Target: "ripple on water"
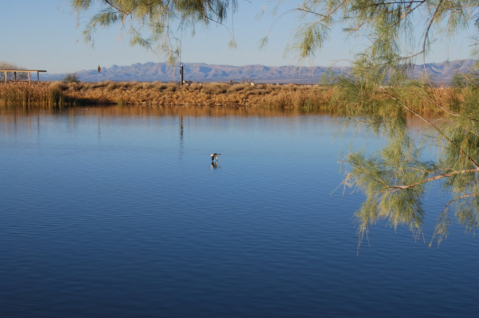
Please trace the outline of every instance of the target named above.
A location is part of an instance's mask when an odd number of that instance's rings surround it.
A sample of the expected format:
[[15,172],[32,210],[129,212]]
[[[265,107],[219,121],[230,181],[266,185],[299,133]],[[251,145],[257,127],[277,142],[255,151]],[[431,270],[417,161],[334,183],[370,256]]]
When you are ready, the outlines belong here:
[[[114,115],[94,116],[89,112],[79,112],[72,118],[64,114],[39,116],[38,127],[28,123],[28,114],[0,129],[0,256],[0,316],[11,317],[115,316],[188,317],[316,317],[321,316],[382,317],[473,317],[479,308],[474,296],[479,278],[477,271],[477,240],[461,235],[461,228],[452,228],[450,238],[439,248],[429,248],[422,241],[416,242],[406,228],[395,231],[380,224],[371,229],[368,242],[363,242],[358,255],[356,228],[352,214],[361,205],[362,195],[335,190],[343,179],[338,164],[341,149],[348,149],[351,131],[343,138],[332,138],[339,131],[338,120],[323,116],[183,117],[183,134],[179,128],[179,118],[173,115],[124,115],[116,109]],[[431,195],[425,203],[428,210],[426,235],[430,235],[435,221],[434,212],[443,205],[441,199]],[[216,169],[210,167],[209,153],[217,151],[223,154]],[[362,147],[366,138],[378,145],[370,135],[356,136],[354,146]]]

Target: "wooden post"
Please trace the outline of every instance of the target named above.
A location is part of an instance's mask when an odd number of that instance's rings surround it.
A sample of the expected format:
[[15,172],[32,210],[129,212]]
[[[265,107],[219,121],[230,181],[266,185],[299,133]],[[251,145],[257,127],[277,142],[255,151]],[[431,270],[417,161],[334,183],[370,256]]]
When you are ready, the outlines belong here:
[[184,80],[184,68],[182,64],[180,67],[180,86],[183,86]]
[[37,82],[39,85],[39,71],[37,71]]
[[17,79],[17,75],[16,77],[17,73],[18,72],[14,72],[14,80],[16,83]]
[[31,72],[28,72],[28,79],[30,85],[31,83]]
[[7,74],[8,74],[6,70],[4,73],[5,77],[4,79],[5,81],[5,85],[7,82]]

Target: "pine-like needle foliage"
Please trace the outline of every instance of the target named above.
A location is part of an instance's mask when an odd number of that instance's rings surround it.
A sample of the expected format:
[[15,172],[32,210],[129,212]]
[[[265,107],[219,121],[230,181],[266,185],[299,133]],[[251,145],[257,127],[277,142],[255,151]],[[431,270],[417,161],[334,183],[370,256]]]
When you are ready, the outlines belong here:
[[[346,100],[343,114],[356,117],[372,131],[385,136],[388,140],[387,145],[379,151],[367,157],[361,152],[355,152],[348,155],[345,161],[349,169],[344,182],[346,186],[352,187],[364,193],[366,200],[359,210],[355,213],[361,242],[371,226],[381,220],[386,220],[394,229],[399,225],[407,225],[417,238],[421,233],[424,220],[424,211],[422,207],[422,200],[428,186],[434,182],[440,182],[444,190],[452,196],[440,214],[433,237],[440,243],[448,234],[448,228],[454,219],[465,227],[466,231],[475,232],[479,225],[479,112],[478,108],[479,96],[477,88],[459,108],[453,102],[446,104],[436,96],[438,90],[430,90],[422,83],[412,83],[411,89],[415,92],[414,99],[426,101],[430,115],[441,114],[433,119],[417,112],[407,100],[407,87],[393,88],[370,85],[360,79],[341,79],[342,99]],[[421,139],[411,137],[408,127],[408,119],[412,114],[424,122],[427,132],[423,133]],[[434,148],[438,154],[433,159],[423,160],[424,153],[431,154]],[[452,219],[450,210],[455,215]]]
[[[345,37],[359,37],[364,48],[358,56],[359,60],[366,58],[376,66],[381,65],[383,71],[392,80],[394,73],[399,74],[412,64],[416,58],[426,56],[430,50],[430,44],[438,38],[442,40],[450,39],[460,31],[468,29],[478,30],[479,23],[477,17],[479,1],[474,0],[329,0],[304,0],[298,1],[276,0],[277,5],[272,12],[279,13],[281,8],[287,8],[284,13],[297,13],[296,23],[290,45],[286,48],[297,53],[300,60],[314,57],[328,42],[335,26],[340,26],[345,33]],[[265,37],[261,43],[268,43]]]
[[100,10],[91,18],[84,32],[85,41],[93,43],[95,30],[99,27],[109,27],[119,23],[123,34],[128,36],[131,45],[139,45],[146,48],[153,49],[160,54],[166,55],[171,63],[180,55],[180,47],[178,35],[180,29],[186,29],[194,33],[195,27],[199,25],[206,26],[211,23],[223,24],[229,13],[233,12],[237,7],[237,0],[96,0],[70,0],[71,6],[79,15],[100,6]]

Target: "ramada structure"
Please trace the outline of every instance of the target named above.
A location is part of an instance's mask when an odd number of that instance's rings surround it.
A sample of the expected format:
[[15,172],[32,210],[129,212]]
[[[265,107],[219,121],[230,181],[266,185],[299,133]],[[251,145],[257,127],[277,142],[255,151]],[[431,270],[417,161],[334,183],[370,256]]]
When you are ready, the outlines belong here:
[[37,73],[37,82],[41,81],[40,80],[39,73],[42,72],[48,72],[45,70],[22,70],[18,69],[16,70],[0,70],[0,72],[4,72],[4,80],[6,84],[7,82],[7,77],[8,73],[13,73],[14,75],[14,81],[17,81],[17,73],[28,73],[28,82],[31,83],[31,73]]

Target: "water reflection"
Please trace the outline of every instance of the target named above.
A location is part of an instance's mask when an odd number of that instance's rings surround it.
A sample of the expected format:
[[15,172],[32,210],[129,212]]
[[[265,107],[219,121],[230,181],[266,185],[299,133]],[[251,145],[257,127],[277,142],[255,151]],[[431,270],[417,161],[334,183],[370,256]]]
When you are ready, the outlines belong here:
[[179,130],[180,134],[179,139],[179,157],[181,158],[183,157],[184,145],[184,125],[183,120],[184,122],[184,117],[185,116],[181,115],[179,117]]
[[[439,181],[445,195],[451,195],[450,199],[439,213],[438,221],[433,235],[437,237],[439,242],[447,237],[449,225],[455,221],[463,225],[467,231],[474,232],[479,228],[479,194],[478,169],[474,158],[479,158],[478,146],[479,142],[477,120],[449,121],[438,123],[442,117],[428,117],[426,121],[403,112],[397,111],[382,116],[360,117],[348,117],[344,124],[351,128],[373,132],[387,140],[385,146],[371,154],[364,151],[351,151],[344,162],[346,173],[344,185],[360,191],[365,195],[365,200],[355,215],[361,240],[367,234],[371,226],[383,220],[387,221],[392,227],[407,226],[417,239],[422,235],[426,214],[422,202],[433,182]],[[146,122],[155,117],[178,119],[179,138],[178,157],[185,158],[185,125],[189,124],[188,118],[287,118],[287,122],[300,121],[304,115],[300,110],[291,110],[260,108],[239,108],[179,106],[172,107],[164,106],[148,108],[144,107],[110,107],[51,109],[43,109],[22,107],[14,108],[0,108],[0,114],[4,133],[8,135],[10,128],[16,130],[18,123],[26,123],[29,128],[36,125],[37,135],[41,134],[41,116],[68,117],[74,130],[79,118],[96,117],[98,141],[102,138],[103,118],[136,118]],[[439,138],[437,131],[431,130],[428,122],[434,122],[450,139]],[[217,157],[213,157],[210,166],[212,170],[220,168]],[[324,112],[308,113],[308,116],[324,115]],[[338,129],[337,138],[345,131]]]
[[[459,236],[463,228],[452,226],[454,238],[436,250],[414,243],[408,231],[399,227],[396,233],[379,225],[371,229],[371,248],[363,248],[357,256],[355,227],[350,218],[364,200],[364,196],[352,194],[342,198],[340,191],[330,194],[343,180],[338,163],[340,149],[354,139],[351,152],[365,148],[364,159],[370,159],[388,140],[367,133],[355,134],[354,125],[343,128],[344,118],[270,110],[180,108],[176,110],[120,107],[66,109],[61,111],[17,109],[0,109],[0,256],[0,317],[68,317],[72,311],[83,317],[230,317],[317,317],[319,312],[331,317],[407,317],[411,316],[468,317],[479,309],[474,294],[477,289],[478,241]],[[406,223],[418,219],[425,233],[434,231],[428,224],[435,223],[435,213],[448,199],[433,193],[421,199],[423,214],[390,214],[394,218],[403,218]],[[421,125],[410,121],[409,140],[425,135]],[[214,151],[223,153],[220,164],[210,163],[208,155]],[[409,149],[401,137],[397,149],[405,152]],[[424,152],[417,160],[426,161],[433,155]],[[362,120],[352,119],[359,128]]]
[[[173,117],[179,119],[179,127],[180,137],[183,138],[185,125],[184,119],[188,117],[201,118],[246,118],[250,117],[269,118],[283,117],[292,120],[305,116],[304,112],[298,109],[290,109],[268,108],[257,107],[251,108],[243,107],[239,108],[200,106],[176,106],[140,107],[134,106],[130,107],[104,106],[102,107],[81,107],[58,109],[43,109],[32,107],[0,107],[0,113],[1,119],[4,123],[15,122],[17,119],[22,120],[29,118],[35,118],[38,120],[41,116],[96,117],[100,119],[104,117],[115,118],[141,118],[145,119],[157,117]],[[426,126],[425,123],[412,116],[407,118],[409,127],[417,130],[421,130]],[[317,110],[307,112],[308,116],[318,115],[342,118],[342,114],[336,114],[325,111]],[[99,126],[101,122],[99,119]]]

